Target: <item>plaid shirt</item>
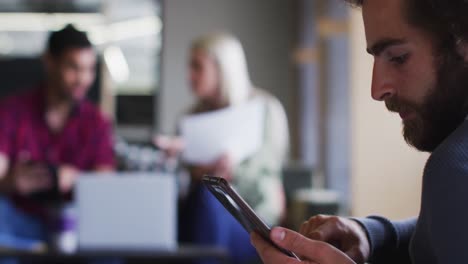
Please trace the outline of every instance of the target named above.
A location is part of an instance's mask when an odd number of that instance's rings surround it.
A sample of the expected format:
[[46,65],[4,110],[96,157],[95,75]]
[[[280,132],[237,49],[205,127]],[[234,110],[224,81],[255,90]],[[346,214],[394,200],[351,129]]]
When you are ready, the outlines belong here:
[[81,170],[92,170],[98,166],[105,165],[114,166],[114,158],[111,125],[89,101],[83,101],[74,108],[63,130],[57,133],[50,131],[45,120],[45,110],[43,89],[36,89],[21,95],[8,98],[0,103],[0,151],[9,156],[12,167],[22,152],[27,152],[32,160],[56,166],[66,164],[72,165]]
[[75,106],[63,129],[58,132],[52,132],[47,125],[45,118],[45,99],[43,87],[38,88],[0,101],[0,151],[8,156],[10,163],[10,167],[14,167],[20,155],[27,154],[31,160],[54,166],[71,165],[82,171],[89,171],[94,169],[98,166],[115,166],[111,125],[91,102],[84,100]]

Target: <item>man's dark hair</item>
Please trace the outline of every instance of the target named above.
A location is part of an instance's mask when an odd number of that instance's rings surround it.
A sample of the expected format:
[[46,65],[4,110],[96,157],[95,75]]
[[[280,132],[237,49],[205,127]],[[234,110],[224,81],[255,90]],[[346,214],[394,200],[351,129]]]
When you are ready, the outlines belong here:
[[66,50],[70,48],[91,48],[92,45],[86,34],[87,33],[77,30],[73,25],[69,24],[59,31],[55,31],[51,33],[48,40],[47,49],[48,53],[55,57],[59,56]]
[[[431,35],[438,45],[440,51],[447,50],[447,49],[452,50],[456,49],[456,44],[460,41],[468,41],[468,0],[403,0],[406,16],[409,23],[423,30]],[[366,0],[344,0],[354,6],[362,6]]]

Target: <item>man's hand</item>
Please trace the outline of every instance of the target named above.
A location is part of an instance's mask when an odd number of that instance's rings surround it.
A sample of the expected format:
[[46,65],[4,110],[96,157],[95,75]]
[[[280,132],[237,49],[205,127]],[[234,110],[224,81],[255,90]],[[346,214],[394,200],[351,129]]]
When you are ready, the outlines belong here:
[[0,152],[0,180],[7,176],[10,163],[9,159],[5,153]]
[[261,238],[258,234],[254,233],[251,236],[251,241],[265,264],[297,264],[301,263],[320,264],[356,264],[348,256],[331,245],[324,242],[311,240],[293,231],[282,228],[273,228],[270,234],[271,240],[280,247],[293,252],[300,256],[301,261],[286,255]]
[[58,186],[60,193],[67,193],[71,191],[72,190],[77,178],[79,172],[80,171],[73,166],[69,165],[63,165],[58,168],[57,172],[58,182]]
[[43,164],[35,162],[27,161],[19,161],[12,170],[12,174],[15,190],[21,195],[26,196],[32,193],[49,190],[53,187],[53,180],[48,167]]
[[309,220],[303,223],[299,232],[306,237],[315,240],[326,242],[334,246],[342,251],[357,263],[365,263],[368,259],[370,255],[370,245],[366,234],[363,229],[356,221],[346,218],[331,216],[318,215],[309,219]]

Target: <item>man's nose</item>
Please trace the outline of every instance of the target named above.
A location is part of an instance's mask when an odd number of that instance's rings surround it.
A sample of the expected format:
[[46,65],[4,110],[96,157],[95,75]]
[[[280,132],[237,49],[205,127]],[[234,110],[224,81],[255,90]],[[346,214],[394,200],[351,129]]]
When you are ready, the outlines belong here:
[[385,71],[384,69],[380,68],[374,63],[373,76],[372,78],[371,93],[373,99],[379,101],[383,101],[387,98],[393,97],[395,94],[395,85],[390,73]]

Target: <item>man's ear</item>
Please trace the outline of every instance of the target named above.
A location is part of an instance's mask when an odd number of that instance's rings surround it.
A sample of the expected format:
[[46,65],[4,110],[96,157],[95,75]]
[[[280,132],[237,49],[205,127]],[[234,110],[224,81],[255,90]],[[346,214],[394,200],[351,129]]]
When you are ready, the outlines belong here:
[[468,62],[468,41],[466,40],[458,40],[457,43],[456,48],[457,46],[457,52],[463,57],[465,62]]

